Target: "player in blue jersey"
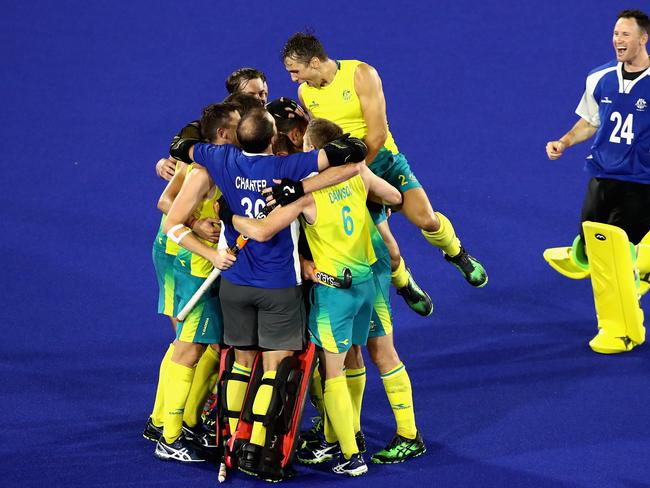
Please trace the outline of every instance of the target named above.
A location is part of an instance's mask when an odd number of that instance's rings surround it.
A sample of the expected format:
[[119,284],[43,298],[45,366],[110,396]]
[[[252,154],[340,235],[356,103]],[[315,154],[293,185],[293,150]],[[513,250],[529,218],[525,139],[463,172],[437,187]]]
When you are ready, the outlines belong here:
[[[548,158],[554,160],[560,157],[567,148],[594,137],[585,165],[585,170],[590,176],[581,214],[582,228],[572,247],[545,250],[545,258],[560,273],[573,278],[585,278],[591,274],[600,333],[589,343],[593,350],[602,353],[626,352],[644,340],[645,332],[642,325],[642,314],[638,308],[638,294],[644,294],[650,284],[650,258],[647,245],[650,241],[650,109],[650,60],[647,49],[650,27],[650,20],[647,14],[638,10],[624,10],[618,15],[613,34],[613,43],[616,59],[595,69],[587,76],[585,92],[575,112],[580,118],[573,128],[557,140],[547,142],[546,149]],[[621,237],[622,250],[612,247],[607,254],[597,250],[603,247],[592,239],[614,246],[614,239],[605,237],[604,231],[585,234],[585,226],[603,229],[613,226],[622,230],[627,234]],[[623,292],[623,284],[631,278],[630,264],[640,271],[641,282],[637,284],[638,290]],[[590,266],[589,262],[602,257],[604,266]],[[627,249],[628,242],[641,245],[631,251]],[[600,289],[604,279],[610,284]],[[621,303],[623,308],[612,306]],[[608,295],[618,293],[617,298]]]
[[[279,362],[304,347],[306,321],[300,287],[300,271],[297,255],[297,225],[284,230],[267,243],[250,242],[237,257],[237,265],[223,273],[220,294],[224,319],[224,342],[235,347],[235,362],[232,369],[239,376],[249,374],[257,350],[263,350],[264,387],[260,387],[253,403],[253,415],[264,416],[273,395],[273,388],[267,385],[273,383]],[[238,215],[255,217],[266,204],[259,191],[272,184],[274,178],[302,179],[331,165],[340,165],[347,161],[361,161],[365,156],[365,145],[359,140],[345,140],[321,150],[281,157],[272,155],[272,143],[276,130],[273,118],[265,109],[253,109],[243,116],[237,127],[237,137],[242,149],[231,145],[215,146],[195,140],[175,140],[171,150],[171,155],[185,161],[195,161],[205,168],[198,167],[186,181],[170,211],[164,227],[169,236],[179,241],[181,246],[212,261],[217,258],[216,251],[201,243],[183,228],[183,223],[199,195],[204,193],[207,186],[217,183],[228,205]],[[313,190],[346,180],[354,170],[343,165],[311,179],[305,185],[313,185]],[[227,410],[234,412],[241,409],[244,392],[241,384],[232,389],[227,385]],[[255,421],[249,445],[261,448],[265,443],[266,429],[262,422]],[[251,456],[239,461],[239,466],[252,472],[258,464],[252,448]],[[234,242],[238,234],[232,227],[227,225],[224,233],[228,242]]]
[[650,229],[650,165],[650,62],[647,50],[650,21],[645,13],[637,10],[627,10],[620,13],[614,29],[613,42],[616,54],[616,59],[592,71],[587,77],[585,92],[575,112],[581,117],[571,130],[557,140],[548,142],[546,148],[549,159],[554,160],[560,157],[567,148],[594,137],[590,155],[587,159],[585,169],[591,177],[582,211],[582,221],[588,220],[612,224],[624,229],[633,243],[638,243]]

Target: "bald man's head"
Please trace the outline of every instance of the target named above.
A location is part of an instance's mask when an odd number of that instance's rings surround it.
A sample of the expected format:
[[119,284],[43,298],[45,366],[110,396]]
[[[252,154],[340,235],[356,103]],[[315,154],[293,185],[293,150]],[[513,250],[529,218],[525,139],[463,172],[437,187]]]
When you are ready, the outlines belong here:
[[263,108],[254,108],[243,115],[237,127],[237,137],[243,150],[250,153],[264,153],[271,144],[272,139],[276,132],[274,120],[272,116]]

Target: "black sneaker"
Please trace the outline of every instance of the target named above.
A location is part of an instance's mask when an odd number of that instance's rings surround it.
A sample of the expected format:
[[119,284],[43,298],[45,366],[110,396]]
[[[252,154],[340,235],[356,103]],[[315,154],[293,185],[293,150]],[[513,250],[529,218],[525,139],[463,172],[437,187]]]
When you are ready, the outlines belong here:
[[446,260],[455,266],[472,286],[480,288],[486,285],[488,281],[488,277],[486,272],[481,263],[467,252],[462,246],[459,255],[451,257],[443,253]]
[[155,450],[155,456],[164,460],[174,460],[182,462],[201,462],[205,461],[201,456],[197,448],[182,435],[171,444],[168,444],[162,436],[158,442],[157,442]]
[[399,463],[418,456],[426,452],[426,447],[421,436],[420,432],[418,432],[415,439],[408,439],[397,434],[386,447],[372,456],[370,461],[380,464],[392,464]]
[[342,454],[338,457],[338,462],[332,467],[332,471],[337,474],[342,474],[355,477],[367,473],[368,468],[361,453],[354,453],[349,460],[346,460]]
[[366,452],[366,442],[365,437],[362,431],[360,430],[355,434],[355,438],[357,446],[359,450],[359,452],[364,453]]
[[322,417],[317,416],[311,418],[313,425],[307,432],[301,433],[300,438],[300,443],[299,445],[301,449],[309,448],[311,449],[317,447],[323,440],[323,435],[324,423]]
[[295,454],[298,461],[304,464],[320,464],[335,458],[341,453],[338,442],[332,443],[331,444],[323,440],[319,445],[313,448],[309,448],[301,449]]
[[194,428],[191,428],[184,424],[182,427],[183,434],[187,440],[204,449],[213,449],[218,447],[217,444],[215,432],[210,432],[206,430],[200,425]]
[[149,417],[146,424],[145,428],[143,432],[143,437],[148,440],[156,442],[162,437],[163,433],[163,427],[154,425],[151,417]]
[[431,314],[433,310],[433,306],[432,301],[429,295],[417,285],[411,273],[409,268],[405,268],[408,274],[408,280],[407,285],[401,288],[397,289],[397,294],[403,297],[408,306],[417,313],[422,316],[427,316]]

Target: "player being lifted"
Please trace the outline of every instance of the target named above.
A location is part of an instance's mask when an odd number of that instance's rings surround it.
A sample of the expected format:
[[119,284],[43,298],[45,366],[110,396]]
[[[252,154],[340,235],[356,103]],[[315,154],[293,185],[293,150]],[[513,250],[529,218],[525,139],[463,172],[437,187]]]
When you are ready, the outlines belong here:
[[311,339],[322,349],[319,353],[325,376],[323,397],[325,410],[339,444],[342,454],[333,468],[334,473],[356,476],[367,473],[367,467],[358,449],[353,422],[354,413],[343,368],[346,355],[352,344],[364,345],[367,339],[372,309],[376,298],[376,283],[370,266],[376,260],[372,246],[368,226],[369,219],[366,204],[367,193],[371,192],[384,203],[392,205],[401,203],[401,194],[383,180],[375,176],[363,165],[359,167],[360,174],[344,182],[306,195],[294,203],[276,210],[264,221],[234,217],[233,223],[237,229],[256,240],[265,241],[292,222],[300,213],[317,269],[342,279],[346,267],[352,271],[352,287],[346,290],[317,284],[313,291],[313,306],[310,313],[309,328]]
[[[638,305],[638,295],[648,290],[648,280],[635,287],[631,268],[637,268],[646,281],[650,276],[650,153],[650,123],[648,102],[650,98],[650,60],[647,49],[650,27],[648,15],[638,10],[625,10],[620,13],[614,26],[613,41],[616,59],[593,70],[587,77],[585,92],[575,112],[580,118],[573,128],[557,140],[547,142],[546,155],[552,160],[559,158],[567,148],[594,137],[590,155],[586,160],[585,169],[590,176],[581,214],[582,228],[572,247],[548,249],[544,256],[556,270],[568,277],[581,278],[591,275],[598,320],[599,334],[588,343],[595,352],[615,353],[628,351],[644,341],[643,313]],[[628,238],[631,243],[639,245],[637,250],[629,249]]]
[[[376,70],[368,64],[354,60],[337,61],[329,58],[319,40],[311,34],[297,33],[288,40],[282,51],[281,58],[293,81],[299,83],[298,93],[300,101],[313,116],[333,121],[352,136],[362,138],[368,146],[367,164],[374,173],[389,182],[403,194],[403,203],[400,209],[409,220],[419,228],[427,241],[444,252],[445,259],[458,268],[465,278],[472,286],[481,287],[487,283],[488,278],[483,266],[462,247],[451,223],[442,213],[434,212],[424,190],[411,170],[406,158],[399,151],[388,128],[385,100],[381,80]],[[391,259],[398,262],[397,269],[392,273],[395,286],[399,289],[408,285],[410,277],[395,243],[390,243]]]

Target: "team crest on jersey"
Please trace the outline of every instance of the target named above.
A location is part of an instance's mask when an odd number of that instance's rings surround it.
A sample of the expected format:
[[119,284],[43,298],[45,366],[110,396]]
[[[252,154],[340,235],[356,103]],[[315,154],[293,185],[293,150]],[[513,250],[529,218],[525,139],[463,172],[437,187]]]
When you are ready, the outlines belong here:
[[348,91],[347,89],[342,92],[342,97],[345,102],[350,101],[351,97],[351,93],[349,89]]
[[641,98],[639,98],[636,103],[635,106],[637,107],[637,111],[644,111],[647,107],[647,103],[645,99]]

